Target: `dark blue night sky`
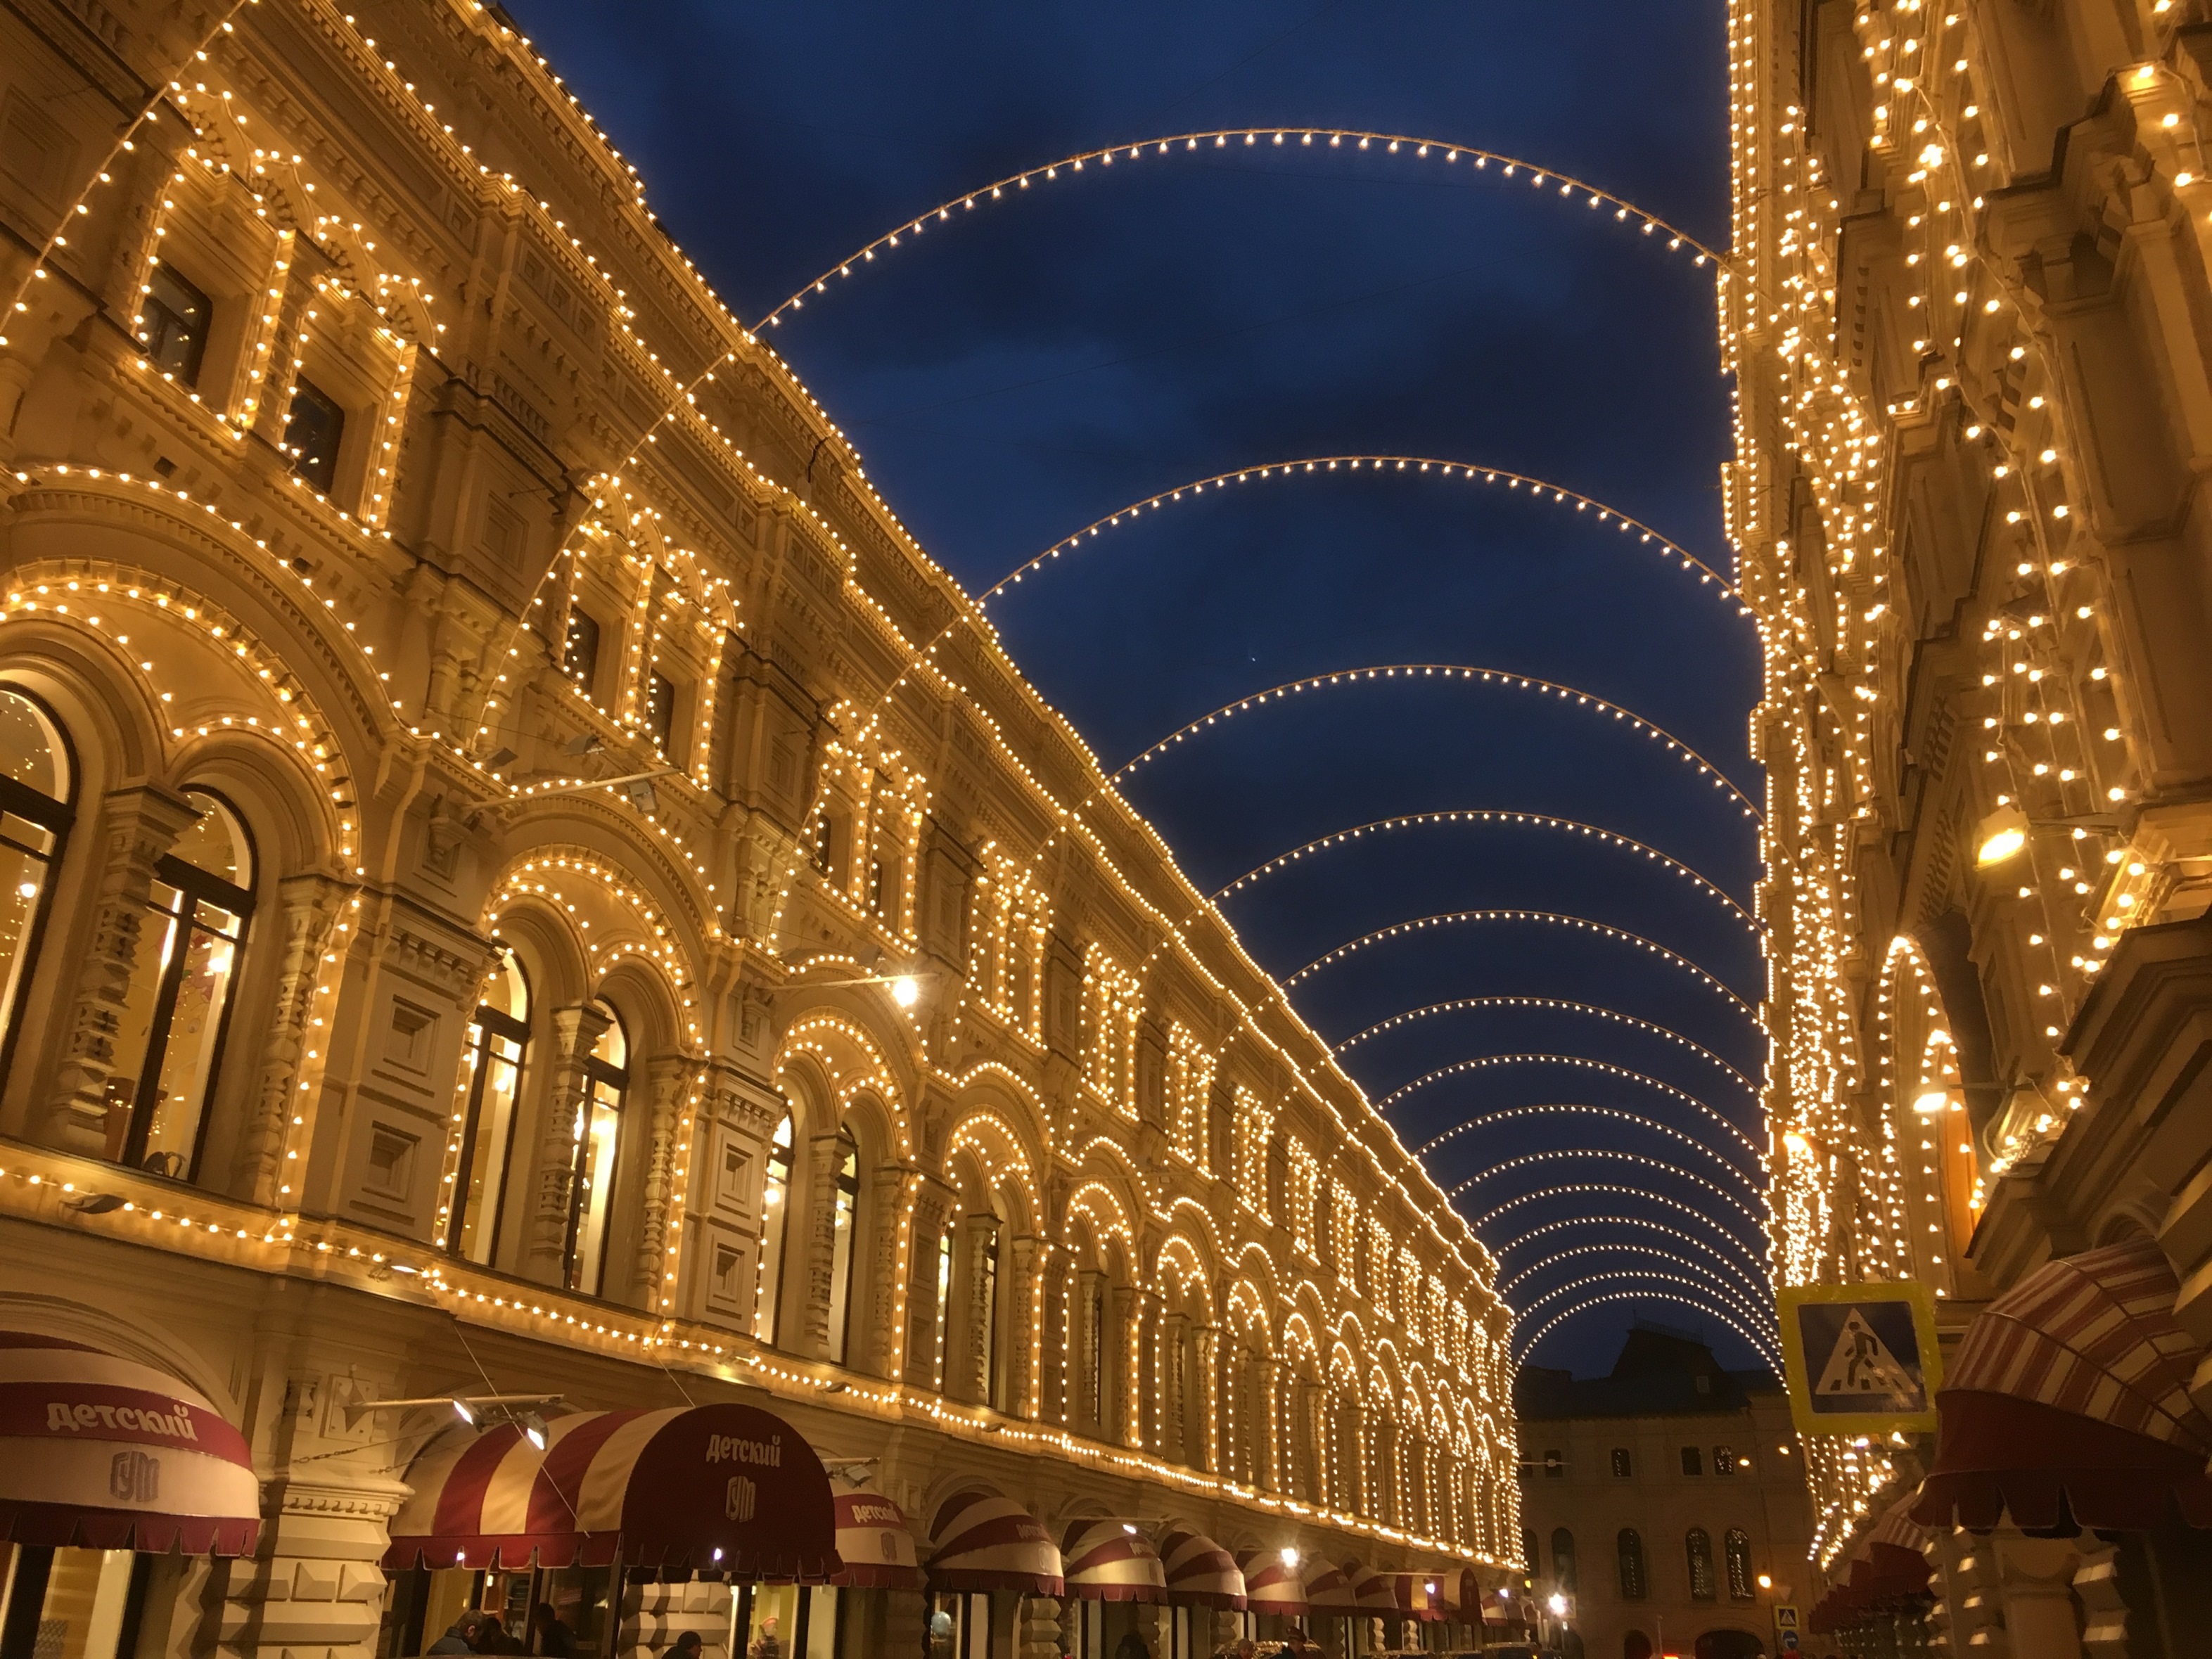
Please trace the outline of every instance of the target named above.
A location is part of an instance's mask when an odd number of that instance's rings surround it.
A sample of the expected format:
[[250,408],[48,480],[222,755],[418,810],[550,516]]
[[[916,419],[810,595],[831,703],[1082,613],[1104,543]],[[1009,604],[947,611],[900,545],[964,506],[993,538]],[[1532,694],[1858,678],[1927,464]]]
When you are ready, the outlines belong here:
[[[976,591],[1064,535],[1142,496],[1221,471],[1338,453],[1418,454],[1543,477],[1633,514],[1725,570],[1717,470],[1729,452],[1729,385],[1717,373],[1712,273],[1609,215],[1467,164],[1294,144],[1201,149],[1086,170],[936,225],[789,317],[773,338],[862,452],[871,477],[933,554]],[[1506,0],[1150,0],[1110,7],[509,0],[510,11],[643,175],[661,220],[739,314],[756,318],[840,257],[949,196],[1082,149],[1211,127],[1325,125],[1395,131],[1521,155],[1613,190],[1717,246],[1728,240],[1724,9]],[[1752,624],[1650,550],[1566,506],[1460,478],[1340,471],[1206,493],[1104,534],[992,604],[1015,658],[1112,766],[1220,703],[1303,675],[1378,663],[1455,663],[1540,676],[1607,696],[1679,734],[1759,797],[1745,732],[1758,681]],[[1452,808],[1514,808],[1598,823],[1662,848],[1747,902],[1758,864],[1753,825],[1707,784],[1620,723],[1518,690],[1401,681],[1309,693],[1215,727],[1137,774],[1128,790],[1206,889],[1314,836],[1386,816]],[[1403,830],[1318,854],[1225,901],[1248,949],[1280,975],[1370,929],[1439,911],[1515,907],[1577,914],[1662,942],[1757,1001],[1764,975],[1752,936],[1710,897],[1638,855],[1550,831],[1460,823]],[[1401,1011],[1452,998],[1528,994],[1592,1003],[1670,1026],[1755,1073],[1764,1042],[1741,1010],[1656,957],[1586,933],[1492,922],[1427,932],[1364,951],[1295,988],[1297,1006],[1332,1041]],[[1752,1224],[1701,1186],[1609,1157],[1578,1157],[1489,1176],[1459,1201],[1472,1218],[1552,1181],[1647,1185],[1692,1211],[1587,1194],[1523,1203],[1487,1226],[1520,1306],[1586,1274],[1693,1272],[1646,1254],[1557,1252],[1641,1243],[1741,1283],[1764,1244]],[[1552,1114],[1462,1133],[1428,1160],[1448,1188],[1507,1158],[1566,1148],[1663,1156],[1741,1195],[1747,1156],[1690,1104],[1629,1079],[1549,1064],[1487,1066],[1423,1087],[1389,1114],[1410,1146],[1477,1114],[1541,1102],[1607,1105],[1660,1120],[1720,1157],[1616,1119]],[[1752,1097],[1689,1048],[1620,1024],[1566,1012],[1493,1008],[1430,1017],[1356,1046],[1345,1062],[1376,1097],[1431,1070],[1482,1054],[1559,1050],[1651,1074],[1755,1130]],[[1753,1352],[1710,1312],[1661,1301],[1598,1304],[1538,1344],[1536,1362],[1602,1370],[1635,1317],[1698,1329],[1735,1365]],[[1612,1209],[1680,1229],[1707,1244],[1577,1218]],[[1592,1293],[1680,1286],[1626,1279]]]

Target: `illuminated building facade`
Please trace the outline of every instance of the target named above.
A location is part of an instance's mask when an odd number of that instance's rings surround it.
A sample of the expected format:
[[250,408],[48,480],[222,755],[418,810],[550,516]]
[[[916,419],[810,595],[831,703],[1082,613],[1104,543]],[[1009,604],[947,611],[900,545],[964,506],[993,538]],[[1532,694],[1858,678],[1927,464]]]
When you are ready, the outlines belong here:
[[[852,450],[776,355],[726,310],[646,210],[639,181],[499,12],[468,0],[264,0],[196,5],[0,6],[7,315],[0,355],[0,845],[5,848],[1,1328],[67,1340],[178,1380],[241,1430],[262,1497],[254,1553],[154,1573],[63,1561],[96,1607],[122,1572],[143,1651],[412,1652],[490,1579],[398,1613],[382,1564],[415,1457],[465,1395],[499,1415],[747,1401],[902,1510],[921,1566],[973,1494],[1026,1510],[1074,1580],[1085,1527],[1127,1516],[1161,1549],[1177,1530],[1267,1565],[1282,1618],[1310,1586],[1339,1640],[1379,1641],[1390,1605],[1436,1613],[1504,1586],[1519,1551],[1506,1326],[1488,1255],[943,573],[874,495]],[[847,1651],[910,1651],[927,1618],[955,1620],[963,1651],[1211,1650],[1219,1608],[1105,1601],[1070,1594],[920,1595],[852,1617]],[[731,1600],[635,1583],[617,1645],[658,1651],[690,1621],[722,1644]]]
[[[1918,1605],[1950,1650],[2074,1654],[2076,1626],[2156,1652],[2154,1583],[2200,1582],[2201,1541],[2160,1489],[2128,1518],[2101,1522],[2073,1487],[2071,1519],[2105,1531],[2060,1540],[2021,1535],[2044,1521],[2092,1432],[2142,1431],[2172,1449],[2203,1437],[2189,1389],[2212,1326],[2200,1289],[2212,1257],[2203,1169],[2212,1139],[2199,1072],[2212,891],[2212,541],[2196,487],[2212,422],[2205,387],[2212,193],[2201,151],[2205,8],[2196,0],[1735,1],[1729,9],[1735,251],[1720,286],[1723,352],[1738,382],[1738,449],[1724,483],[1730,531],[1765,645],[1765,690],[1753,729],[1769,778],[1763,911],[1771,928],[1775,1271],[1783,1284],[1917,1279],[1939,1297],[1954,1390],[1936,1443],[1809,1442],[1819,1564],[1838,1577],[1917,1489],[1934,1577]],[[2051,1262],[2106,1246],[2080,1296],[2129,1337],[2064,1388]],[[2024,1426],[1977,1454],[1996,1508],[1953,1507],[1969,1431],[1996,1399]],[[2001,1329],[2044,1357],[2000,1376],[1985,1361]],[[2158,1402],[2124,1425],[2118,1396]]]

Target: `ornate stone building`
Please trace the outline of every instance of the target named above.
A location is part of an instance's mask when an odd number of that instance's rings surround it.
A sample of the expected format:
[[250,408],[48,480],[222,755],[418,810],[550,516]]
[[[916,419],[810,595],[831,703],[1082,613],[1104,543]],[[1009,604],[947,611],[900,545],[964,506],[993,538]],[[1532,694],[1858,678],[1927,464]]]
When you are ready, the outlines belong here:
[[[1721,338],[1740,393],[1737,457],[1726,478],[1730,529],[1766,643],[1766,690],[1753,729],[1770,779],[1763,908],[1771,930],[1777,1273],[1784,1283],[1917,1278],[1942,1297],[1950,1384],[1936,1443],[1811,1442],[1819,1563],[1839,1577],[1879,1530],[1930,1523],[1929,1585],[1865,1616],[1927,1610],[1938,1640],[2019,1656],[2097,1652],[2186,1652],[2203,1569],[2201,1474],[2212,1429],[2196,1404],[2211,1325],[2203,1022],[2212,956],[2212,534],[2199,485],[2212,435],[2208,359],[2207,9],[2195,0],[1735,0],[1729,9],[1735,252],[1721,286]],[[2120,1492],[2101,1479],[2130,1461],[2144,1473]]]
[[[50,1492],[0,1486],[15,1591],[0,1648],[70,1658],[418,1651],[466,1601],[526,1609],[546,1598],[600,1652],[659,1647],[686,1620],[727,1640],[728,1590],[556,1586],[511,1548],[487,1570],[480,1540],[382,1567],[394,1516],[454,1429],[452,1395],[509,1443],[550,1436],[550,1470],[579,1412],[748,1404],[897,1507],[887,1528],[933,1574],[964,1501],[1008,1504],[1057,1566],[892,1591],[832,1631],[847,1652],[1206,1651],[1220,1605],[1174,1595],[1184,1559],[1251,1565],[1255,1616],[1289,1617],[1308,1589],[1354,1642],[1394,1610],[1436,1614],[1495,1589],[1516,1563],[1507,1320],[1491,1260],[957,586],[875,495],[856,455],[791,371],[720,303],[644,205],[641,183],[498,9],[470,0],[10,0],[0,8],[0,1329],[17,1333],[29,1389],[70,1353],[188,1395],[241,1432],[263,1523],[245,1558],[96,1557],[100,1532]],[[1079,1566],[1089,1529],[1126,1516],[1158,1606],[1103,1600]],[[757,1630],[771,1605],[826,1654],[825,1604],[766,1586],[734,1599]],[[154,1408],[52,1406],[46,1431],[153,1423]],[[149,1504],[126,1445],[112,1465],[111,1502]],[[101,1548],[161,1550],[125,1524]]]

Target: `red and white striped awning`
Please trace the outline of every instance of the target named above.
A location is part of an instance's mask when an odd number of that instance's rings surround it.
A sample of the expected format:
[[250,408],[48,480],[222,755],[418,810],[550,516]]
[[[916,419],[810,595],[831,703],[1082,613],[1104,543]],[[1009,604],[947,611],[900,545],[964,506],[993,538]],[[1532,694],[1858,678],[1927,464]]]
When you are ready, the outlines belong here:
[[1304,1581],[1307,1601],[1313,1611],[1334,1613],[1355,1612],[1361,1607],[1351,1573],[1356,1570],[1356,1563],[1340,1567],[1317,1559],[1315,1568],[1307,1574]]
[[781,1419],[750,1407],[726,1403],[693,1407],[579,1413],[552,1420],[542,1453],[513,1424],[449,1437],[421,1453],[408,1474],[415,1492],[392,1522],[386,1566],[470,1566],[659,1565],[722,1571],[736,1579],[826,1582],[838,1569],[833,1506],[826,1474],[809,1444]]
[[933,1551],[926,1577],[931,1588],[954,1592],[1003,1589],[1057,1598],[1066,1593],[1062,1559],[1048,1529],[1028,1511],[1009,1499],[969,1491],[947,1498],[939,1507],[929,1529]]
[[1245,1577],[1235,1557],[1212,1539],[1190,1531],[1173,1528],[1163,1535],[1158,1547],[1165,1579],[1166,1598],[1171,1604],[1243,1611],[1248,1607],[1249,1596]]
[[1922,1524],[1990,1528],[2002,1513],[2024,1529],[2052,1528],[2069,1515],[2073,1524],[2096,1528],[2148,1528],[2164,1523],[2177,1511],[2193,1526],[2212,1527],[2212,1424],[2191,1399],[2187,1386],[2205,1354],[2173,1318],[2179,1286],[2172,1267],[2154,1239],[2142,1237],[2050,1262],[1998,1297],[1972,1322],[1937,1401],[1939,1425],[1936,1462],[1910,1514]]
[[1109,1519],[1072,1522],[1061,1544],[1066,1594],[1079,1600],[1161,1603],[1167,1599],[1165,1577],[1161,1559],[1152,1541],[1134,1523]]
[[249,1555],[258,1540],[260,1487],[244,1437],[204,1396],[160,1370],[76,1342],[18,1331],[0,1331],[0,1539],[24,1546]]
[[1381,1575],[1389,1585],[1398,1613],[1424,1622],[1441,1622],[1456,1616],[1455,1573],[1437,1572],[1395,1572]]
[[834,1494],[836,1551],[843,1565],[831,1582],[843,1587],[911,1590],[921,1589],[925,1581],[918,1563],[915,1541],[900,1507],[878,1493],[865,1490]]
[[1343,1571],[1352,1589],[1357,1604],[1361,1609],[1386,1613],[1400,1611],[1398,1601],[1389,1577],[1364,1566],[1356,1560],[1344,1563]]
[[1292,1617],[1304,1616],[1309,1610],[1308,1588],[1297,1568],[1285,1560],[1279,1549],[1240,1552],[1236,1559],[1244,1577],[1248,1610]]

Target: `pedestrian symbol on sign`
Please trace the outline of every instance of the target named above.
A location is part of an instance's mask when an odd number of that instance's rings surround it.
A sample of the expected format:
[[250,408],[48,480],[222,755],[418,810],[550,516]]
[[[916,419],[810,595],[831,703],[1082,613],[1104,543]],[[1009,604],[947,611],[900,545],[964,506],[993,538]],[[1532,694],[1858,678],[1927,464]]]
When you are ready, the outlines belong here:
[[1785,1375],[1794,1419],[1800,1433],[1820,1436],[1886,1435],[1934,1431],[1934,1400],[1942,1381],[1941,1352],[1936,1341],[1934,1296],[1926,1284],[1907,1281],[1778,1286]]

